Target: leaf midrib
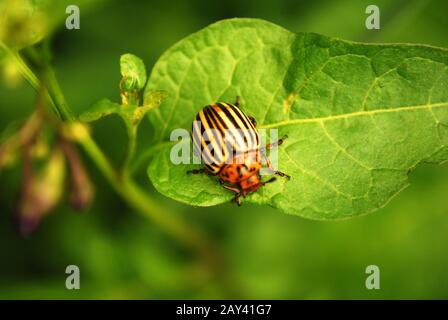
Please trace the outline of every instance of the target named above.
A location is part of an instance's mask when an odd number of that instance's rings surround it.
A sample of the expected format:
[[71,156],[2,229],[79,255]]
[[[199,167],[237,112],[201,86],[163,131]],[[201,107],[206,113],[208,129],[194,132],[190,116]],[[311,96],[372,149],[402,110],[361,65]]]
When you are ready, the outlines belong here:
[[433,108],[448,107],[448,102],[442,102],[438,103],[410,106],[406,106],[395,108],[389,108],[373,110],[364,111],[360,111],[335,115],[323,117],[294,119],[287,120],[265,125],[260,125],[259,128],[270,129],[268,128],[273,128],[295,124],[310,123],[316,123],[334,120],[350,118],[356,117],[369,116],[377,114],[388,113],[392,113],[408,111],[419,110],[430,110]]

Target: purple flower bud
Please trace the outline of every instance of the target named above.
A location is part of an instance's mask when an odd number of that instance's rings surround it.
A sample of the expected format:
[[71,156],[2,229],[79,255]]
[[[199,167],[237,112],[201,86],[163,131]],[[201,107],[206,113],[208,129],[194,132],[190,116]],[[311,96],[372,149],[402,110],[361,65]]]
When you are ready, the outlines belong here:
[[68,161],[70,172],[69,201],[70,205],[75,209],[81,211],[89,207],[93,199],[94,193],[94,189],[82,162],[82,161],[74,144],[66,140],[61,140],[60,144],[65,154]]
[[23,173],[22,189],[16,213],[19,230],[22,235],[28,235],[34,231],[39,224],[42,218],[50,212],[57,204],[61,199],[65,174],[65,161],[64,156],[60,148],[55,148],[45,164],[38,173],[34,173],[31,159],[29,145],[24,145],[24,151],[23,164],[24,168]]

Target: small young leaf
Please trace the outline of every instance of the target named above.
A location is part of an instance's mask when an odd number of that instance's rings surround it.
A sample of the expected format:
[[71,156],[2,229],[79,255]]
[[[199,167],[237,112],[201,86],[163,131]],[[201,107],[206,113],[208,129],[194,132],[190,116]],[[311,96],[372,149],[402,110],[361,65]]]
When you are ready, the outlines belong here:
[[120,113],[121,106],[117,103],[112,102],[107,99],[102,99],[93,105],[79,116],[79,120],[85,122],[92,122],[111,114],[116,114]]
[[123,78],[121,85],[122,90],[130,92],[135,91],[139,91],[144,88],[147,78],[146,73],[145,66],[142,60],[138,57],[132,54],[123,54],[120,59],[120,64],[121,74]]
[[145,115],[151,110],[159,107],[160,104],[167,95],[166,91],[156,90],[152,91],[148,90],[145,95],[145,103],[142,107],[135,104],[126,104],[120,105],[107,99],[100,100],[79,116],[79,120],[83,122],[92,122],[101,119],[101,118],[112,114],[116,114],[121,118],[125,125],[128,138],[128,151],[123,166],[128,166],[132,160],[135,153],[135,147],[136,143],[138,126]]
[[[206,105],[218,101],[233,102],[238,94],[241,98],[241,108],[256,119],[260,128],[279,129],[279,136],[286,134],[290,137],[279,148],[279,169],[292,177],[290,181],[280,178],[247,197],[243,202],[271,205],[287,213],[315,219],[333,219],[358,215],[374,211],[388,203],[397,193],[408,185],[407,173],[423,161],[437,163],[448,160],[448,50],[421,45],[395,44],[366,44],[350,42],[310,33],[293,33],[269,22],[252,19],[232,19],[216,23],[184,39],[165,52],[153,69],[146,90],[163,89],[171,94],[149,118],[158,133],[154,144],[166,142],[173,128],[184,128],[189,130],[197,112]],[[233,194],[219,185],[216,178],[204,175],[187,175],[186,171],[199,165],[174,165],[170,160],[170,145],[153,158],[148,168],[148,174],[156,189],[166,196],[191,205],[208,206],[230,201]]]
[[168,93],[166,91],[160,90],[146,90],[144,94],[144,103],[143,107],[151,107],[151,108],[160,106],[161,102],[168,97]]
[[143,106],[129,105],[121,105],[107,99],[103,99],[98,101],[88,109],[79,115],[79,120],[83,122],[91,122],[96,121],[108,115],[115,114],[121,117],[127,125],[131,126],[138,125],[145,114],[151,110],[159,107],[160,103],[167,97],[167,93],[164,91],[157,90],[149,92],[145,95],[145,103]]

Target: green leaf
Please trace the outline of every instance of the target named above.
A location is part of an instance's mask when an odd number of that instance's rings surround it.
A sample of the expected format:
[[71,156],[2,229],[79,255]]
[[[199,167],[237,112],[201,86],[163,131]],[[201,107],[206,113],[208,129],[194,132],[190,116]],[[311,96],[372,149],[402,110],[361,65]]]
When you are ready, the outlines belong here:
[[169,94],[165,91],[161,90],[146,90],[144,94],[144,103],[143,107],[152,106],[159,106],[163,100],[167,98]]
[[120,114],[120,105],[111,101],[107,99],[102,99],[93,105],[79,116],[79,120],[83,122],[92,122],[102,118],[103,117],[113,114]]
[[162,101],[168,96],[166,91],[156,90],[152,91],[148,91],[145,95],[145,102],[143,106],[129,105],[123,105],[113,102],[108,99],[101,99],[79,115],[79,120],[83,122],[93,122],[111,114],[115,114],[119,116],[127,123],[131,125],[137,125],[147,112],[155,108],[158,108]]
[[124,104],[120,105],[107,99],[100,100],[79,116],[79,120],[83,122],[92,122],[112,114],[118,115],[122,120],[125,125],[128,138],[128,147],[122,167],[122,170],[128,170],[128,167],[133,159],[135,152],[138,126],[145,115],[152,109],[158,108],[163,99],[167,96],[166,92],[158,90],[153,91],[149,90],[145,95],[145,103],[142,107],[134,104]]
[[140,109],[140,107],[133,105],[121,105],[117,103],[111,101],[107,99],[102,99],[93,105],[88,109],[79,115],[79,120],[83,122],[93,122],[99,120],[104,117],[110,115],[114,114],[119,116],[123,121],[126,127],[127,133],[130,140],[135,140],[135,127],[139,122],[141,120],[135,120],[134,114],[135,114],[137,109]]
[[216,101],[233,102],[238,94],[241,98],[242,109],[257,120],[260,128],[279,129],[279,136],[286,134],[290,137],[279,148],[279,169],[292,177],[290,182],[281,178],[243,199],[243,203],[267,204],[287,213],[315,219],[333,219],[360,215],[374,211],[384,206],[400,191],[408,185],[408,173],[422,162],[439,163],[448,159],[448,50],[422,45],[396,44],[365,44],[351,42],[310,33],[293,33],[269,22],[252,19],[231,19],[216,23],[182,40],[164,53],[153,68],[146,90],[163,89],[171,95],[148,117],[158,133],[152,146],[162,143],[167,144],[154,157],[148,168],[148,174],[156,189],[166,196],[191,205],[210,206],[229,201],[234,195],[220,186],[216,178],[204,175],[187,175],[186,171],[199,165],[173,165],[170,160],[169,133],[176,128],[189,129],[196,114],[203,106]]
[[121,73],[123,80],[121,86],[122,90],[127,91],[139,91],[144,88],[147,78],[146,73],[145,66],[142,60],[138,57],[132,54],[123,54],[120,59],[120,65]]

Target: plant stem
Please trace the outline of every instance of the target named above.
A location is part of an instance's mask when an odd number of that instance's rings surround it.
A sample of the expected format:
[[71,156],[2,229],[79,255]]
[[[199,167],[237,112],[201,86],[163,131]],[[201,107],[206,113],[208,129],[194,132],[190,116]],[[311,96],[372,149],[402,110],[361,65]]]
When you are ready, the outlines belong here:
[[39,81],[32,71],[31,71],[27,65],[23,60],[18,53],[12,50],[6,45],[2,42],[0,40],[0,48],[4,50],[6,54],[16,65],[19,69],[20,72],[27,81],[36,89],[39,87]]
[[52,99],[62,121],[74,121],[76,118],[71,110],[66,103],[65,98],[60,87],[53,70],[49,65],[45,64],[44,69],[44,74],[45,84],[50,95]]
[[215,268],[220,262],[220,258],[216,254],[216,250],[209,239],[204,234],[194,227],[188,224],[178,216],[170,215],[146,192],[141,189],[132,179],[118,175],[111,164],[90,136],[81,140],[80,143],[86,152],[95,163],[98,168],[114,188],[129,205],[145,216],[150,218],[163,229],[189,247],[199,252],[201,256],[205,258],[206,262]]
[[169,146],[173,146],[177,141],[166,141],[168,142],[164,142],[158,143],[148,148],[144,151],[142,151],[139,155],[131,164],[130,169],[129,168],[130,173],[135,173],[144,163],[148,163],[150,158],[152,157],[158,152]]
[[[0,41],[0,47],[6,54],[11,60],[11,61],[15,63],[23,77],[24,77],[36,91],[39,91],[39,81],[35,74],[32,71],[21,57],[18,52],[12,50],[6,45]],[[60,116],[59,111],[53,103],[48,91],[46,91],[45,94],[47,101],[49,101],[52,108],[56,115]]]
[[131,162],[134,156],[136,147],[137,139],[137,135],[138,127],[135,125],[131,124],[127,124],[128,139],[128,143],[126,152],[124,160],[121,168],[121,172],[124,177],[128,176],[130,171],[129,168]]
[[[146,217],[150,218],[160,227],[182,243],[198,253],[209,267],[212,273],[222,272],[222,256],[218,254],[218,251],[209,237],[195,227],[189,224],[178,215],[171,214],[163,208],[145,191],[134,182],[130,177],[121,175],[112,165],[87,131],[77,140],[100,171],[120,196],[133,208]],[[69,123],[74,122],[76,118],[66,102],[63,94],[53,70],[49,64],[43,63],[43,73],[45,77],[46,94],[49,98],[50,103],[62,121]],[[39,80],[19,55],[13,52],[8,48],[2,44],[8,54],[12,55],[22,74],[29,83],[37,90],[39,90]],[[131,157],[134,152],[135,145],[129,147]]]

